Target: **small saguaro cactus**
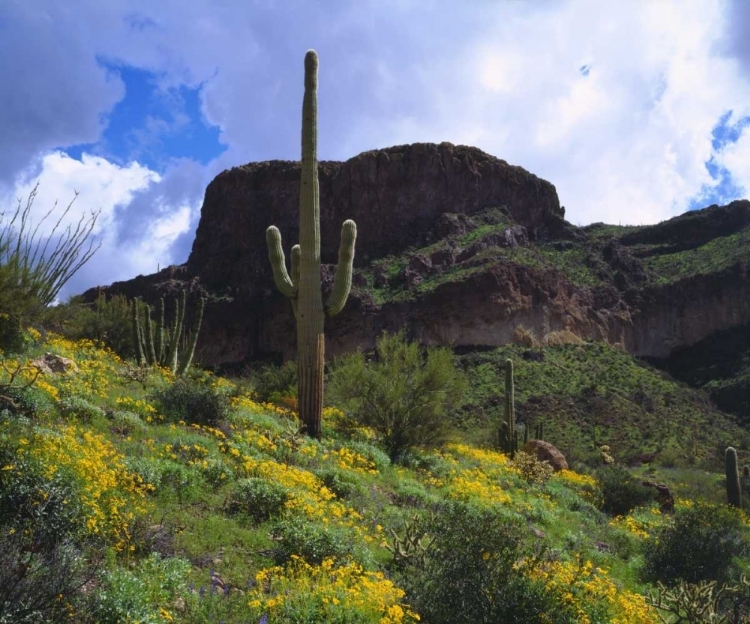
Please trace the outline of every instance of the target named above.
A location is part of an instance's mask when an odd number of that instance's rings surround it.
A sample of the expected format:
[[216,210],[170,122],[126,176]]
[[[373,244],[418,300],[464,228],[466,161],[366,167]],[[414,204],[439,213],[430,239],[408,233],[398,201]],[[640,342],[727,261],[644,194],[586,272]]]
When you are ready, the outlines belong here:
[[280,292],[291,300],[297,323],[298,403],[299,417],[306,434],[320,439],[322,423],[324,356],[324,316],[333,316],[342,310],[350,292],[356,233],[356,226],[353,220],[345,220],[342,226],[339,260],[335,274],[333,289],[327,304],[323,305],[320,280],[320,222],[319,187],[317,160],[317,80],[318,58],[315,50],[308,50],[305,57],[305,78],[303,104],[299,239],[300,243],[291,249],[291,275],[287,272],[280,231],[274,226],[270,226],[265,233],[275,283]]
[[740,508],[741,506],[741,490],[739,473],[736,450],[732,447],[727,447],[725,454],[726,486],[727,494],[727,501],[729,505]]
[[513,459],[518,448],[518,433],[515,428],[514,392],[513,369],[513,365],[512,360],[508,359],[505,366],[505,420],[501,423],[500,430],[500,448]]

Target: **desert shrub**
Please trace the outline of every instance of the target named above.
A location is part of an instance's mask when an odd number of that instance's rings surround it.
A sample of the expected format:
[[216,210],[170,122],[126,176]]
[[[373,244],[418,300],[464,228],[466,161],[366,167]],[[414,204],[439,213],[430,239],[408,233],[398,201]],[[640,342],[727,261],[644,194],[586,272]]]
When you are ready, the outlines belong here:
[[675,514],[674,521],[656,530],[645,549],[644,572],[646,577],[654,582],[658,580],[670,585],[681,579],[689,583],[697,583],[704,580],[722,583],[737,575],[739,559],[750,555],[750,533],[739,512],[727,506],[717,506],[697,500],[692,506],[679,508]]
[[6,531],[0,525],[0,622],[4,624],[52,624],[72,622],[69,606],[76,607],[80,594],[79,588],[96,573],[97,566],[85,557],[80,545],[68,536],[62,536],[42,549],[37,548],[32,551],[23,533]]
[[285,507],[286,502],[292,497],[288,489],[278,484],[259,478],[244,478],[237,482],[227,504],[227,512],[232,513],[241,513],[252,519],[254,523],[259,523],[281,514]]
[[205,482],[202,475],[197,468],[186,466],[168,459],[166,460],[161,460],[160,469],[161,473],[160,484],[160,491],[169,497],[174,496],[180,503],[189,502],[200,497],[205,486]]
[[347,471],[336,468],[325,468],[314,472],[316,475],[326,487],[338,497],[344,499],[348,498],[360,488],[359,478]]
[[138,457],[130,456],[125,458],[124,462],[128,470],[138,476],[144,484],[151,486],[154,491],[160,487],[163,473],[165,460],[151,458],[149,457]]
[[69,418],[76,418],[85,423],[89,423],[98,418],[104,418],[104,410],[84,399],[76,396],[69,396],[61,399],[58,403],[58,408],[62,416]]
[[167,610],[169,617],[165,617],[163,605],[171,603],[177,594],[186,591],[186,576],[191,567],[187,561],[177,558],[163,559],[155,553],[133,568],[129,569],[119,567],[105,574],[101,585],[93,595],[91,600],[90,611],[98,624],[119,624],[123,622],[138,622],[142,624],[160,624],[174,618]]
[[626,468],[618,464],[606,466],[596,471],[596,477],[601,489],[601,510],[612,516],[626,515],[635,508],[649,503],[656,500],[656,494],[654,489],[645,486]]
[[[57,217],[52,218],[58,223],[51,228],[42,225],[55,210],[54,205],[35,225],[31,217],[32,207],[37,191],[35,185],[24,208],[19,197],[17,208],[12,212],[0,211],[0,310],[23,325],[32,322],[40,317],[46,307],[55,300],[61,288],[91,257],[98,250],[89,239],[98,218],[98,213],[92,214],[88,220],[81,219],[76,228],[70,228],[60,231],[58,227],[70,209],[73,202]],[[43,246],[41,237],[48,237]]]
[[421,483],[417,482],[405,482],[399,481],[394,488],[394,504],[404,507],[426,508],[437,501],[436,496],[429,493]]
[[329,396],[336,405],[348,412],[362,425],[372,428],[378,432],[392,462],[397,462],[406,451],[417,446],[429,447],[441,444],[446,438],[449,431],[451,412],[460,405],[467,386],[465,375],[456,367],[451,349],[430,347],[424,350],[416,343],[409,343],[401,332],[393,335],[384,334],[377,341],[375,361],[367,361],[362,353],[354,353],[338,359],[332,367],[328,387]]
[[129,436],[136,432],[142,432],[147,429],[147,425],[143,422],[138,414],[128,411],[118,411],[109,412],[108,417],[111,422],[111,430],[115,433],[124,436]]
[[207,458],[199,467],[202,475],[206,482],[215,487],[231,482],[234,478],[234,474],[230,466],[223,460],[212,458]]
[[391,463],[389,456],[385,454],[382,450],[372,444],[365,442],[352,440],[346,442],[346,448],[359,455],[360,455],[373,464],[378,471],[382,471],[389,467]]
[[4,313],[0,313],[0,352],[7,354],[17,354],[21,353],[27,348],[28,344],[25,333],[22,328],[20,317]]
[[73,341],[88,339],[103,343],[123,358],[129,358],[135,355],[132,331],[132,317],[127,298],[123,295],[115,295],[108,298],[102,292],[95,302],[85,302],[81,296],[72,297],[64,304],[50,308],[45,312],[44,319],[45,326]]
[[155,397],[158,402],[162,412],[167,419],[176,422],[182,420],[190,424],[213,425],[226,418],[229,411],[229,399],[225,393],[202,382],[189,379],[179,378],[166,388],[157,392]]
[[12,387],[1,390],[0,395],[10,400],[2,400],[2,406],[7,409],[10,414],[17,416],[24,416],[31,419],[38,419],[43,417],[53,411],[53,404],[49,396],[44,392],[32,386],[28,387]]
[[551,623],[574,622],[545,590],[540,582],[532,580],[515,569],[516,562],[526,555],[530,549],[528,530],[523,521],[495,508],[480,508],[465,504],[453,503],[440,507],[435,514],[425,518],[425,530],[434,538],[422,563],[418,566],[406,567],[402,582],[410,598],[412,608],[432,624],[474,624],[479,622],[536,623],[546,622]]
[[252,385],[257,399],[262,402],[273,401],[278,401],[283,397],[289,397],[296,396],[297,390],[297,365],[295,361],[288,361],[281,366],[266,365],[251,374]]
[[2,465],[13,465],[13,470],[0,471],[0,527],[24,534],[34,548],[44,550],[52,549],[59,541],[68,537],[79,538],[83,529],[84,514],[79,503],[78,488],[75,482],[65,470],[58,470],[50,480],[34,462],[14,457],[11,462]]
[[522,325],[517,325],[513,334],[513,341],[514,343],[527,348],[535,348],[540,345],[539,341],[534,331]]
[[584,343],[584,340],[570,330],[551,331],[545,335],[543,341],[546,346],[555,346],[572,344],[579,345]]
[[297,555],[312,565],[320,565],[327,557],[334,557],[337,562],[354,561],[369,569],[373,566],[372,556],[367,548],[363,546],[354,529],[316,521],[311,521],[298,517],[293,517],[276,522],[271,533],[276,541],[274,557],[277,564],[283,564],[290,560],[292,555]]
[[532,485],[545,485],[554,473],[552,466],[546,461],[542,462],[534,455],[528,454],[520,450],[511,461],[510,466],[518,471],[521,477],[528,483]]

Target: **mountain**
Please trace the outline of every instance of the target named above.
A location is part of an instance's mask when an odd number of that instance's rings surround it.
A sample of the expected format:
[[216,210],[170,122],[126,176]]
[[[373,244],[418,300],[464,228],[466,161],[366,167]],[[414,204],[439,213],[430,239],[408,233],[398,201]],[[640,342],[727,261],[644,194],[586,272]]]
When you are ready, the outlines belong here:
[[[352,217],[358,224],[353,289],[343,313],[325,322],[328,358],[359,348],[371,349],[379,332],[406,328],[409,337],[427,344],[448,344],[466,350],[510,344],[519,330],[530,330],[541,340],[554,332],[568,331],[584,339],[604,341],[677,372],[685,349],[697,349],[704,361],[716,337],[732,331],[746,334],[750,323],[750,202],[743,200],[690,212],[653,226],[615,226],[599,223],[577,228],[566,221],[554,185],[476,148],[443,143],[406,145],[365,152],[345,162],[319,162],[321,222],[322,279],[324,290],[331,288],[341,222]],[[246,164],[220,173],[207,188],[194,244],[187,264],[110,285],[105,291],[151,300],[183,288],[209,295],[199,345],[200,362],[225,367],[260,359],[288,359],[295,355],[295,322],[289,302],[278,293],[273,283],[264,232],[272,224],[280,228],[287,256],[298,235],[299,162],[273,161]],[[93,299],[99,289],[92,289],[83,296]]]

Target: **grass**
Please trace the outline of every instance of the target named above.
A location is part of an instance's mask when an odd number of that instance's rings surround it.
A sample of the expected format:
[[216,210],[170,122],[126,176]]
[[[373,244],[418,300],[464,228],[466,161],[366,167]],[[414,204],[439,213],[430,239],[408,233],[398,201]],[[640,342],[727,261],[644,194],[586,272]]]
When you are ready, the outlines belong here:
[[[144,387],[126,379],[124,361],[90,341],[72,342],[51,334],[45,339],[33,333],[33,346],[23,360],[49,350],[76,360],[80,374],[51,376],[36,384],[37,408],[29,420],[4,414],[0,419],[0,446],[7,454],[36,443],[35,431],[56,432],[73,425],[80,440],[90,434],[113,449],[111,464],[131,466],[141,484],[137,500],[122,499],[118,513],[129,520],[129,538],[119,546],[102,534],[97,537],[112,552],[92,591],[123,622],[265,622],[336,621],[341,622],[414,622],[409,597],[395,582],[399,578],[390,548],[415,513],[425,515],[437,504],[458,501],[481,507],[496,507],[524,520],[554,557],[535,573],[553,593],[581,583],[571,599],[583,613],[605,612],[613,619],[637,602],[639,611],[628,622],[657,622],[655,613],[642,599],[649,586],[640,579],[640,566],[648,532],[668,521],[650,507],[615,521],[596,509],[597,486],[586,465],[553,476],[546,485],[529,485],[504,455],[478,442],[478,432],[490,430],[498,404],[500,363],[510,356],[515,361],[517,413],[521,419],[544,419],[548,438],[580,459],[589,459],[595,444],[608,442],[618,460],[639,450],[677,447],[688,431],[695,435],[697,453],[708,465],[715,441],[740,434],[723,415],[700,407],[699,396],[610,346],[590,343],[546,348],[544,362],[526,362],[516,345],[460,357],[473,379],[470,413],[484,412],[484,418],[464,416],[452,442],[440,450],[419,452],[404,466],[391,466],[371,431],[350,427],[344,414],[332,407],[325,408],[325,439],[319,442],[294,435],[294,414],[276,405],[258,403],[245,385],[197,371],[191,380],[232,398],[226,419],[208,426],[166,420],[153,396],[174,381],[169,371],[153,369]],[[228,504],[240,479],[253,477],[288,492],[288,503],[268,517],[231,512]],[[688,467],[659,469],[653,476],[672,485],[681,500],[701,495],[722,502],[720,475]],[[125,434],[114,428],[112,417],[96,415],[86,422],[57,411],[56,402],[64,396],[78,396],[106,410],[126,409],[138,415],[143,426]],[[74,592],[65,597],[79,622],[92,621],[91,597]],[[6,488],[21,476],[7,463],[0,473]],[[98,484],[96,472],[83,472],[83,483]],[[106,577],[135,579],[110,588]],[[145,597],[132,588],[141,586],[152,588]],[[570,578],[576,565],[588,571]],[[639,391],[651,407],[638,404]],[[605,596],[616,583],[616,598]],[[147,559],[155,551],[161,559]]]

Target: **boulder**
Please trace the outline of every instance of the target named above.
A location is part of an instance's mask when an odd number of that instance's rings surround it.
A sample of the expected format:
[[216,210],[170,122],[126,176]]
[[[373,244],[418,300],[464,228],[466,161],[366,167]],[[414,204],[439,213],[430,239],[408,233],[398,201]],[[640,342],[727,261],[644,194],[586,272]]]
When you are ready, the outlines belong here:
[[39,358],[30,362],[30,364],[37,367],[45,374],[52,374],[73,372],[77,371],[77,365],[73,360],[53,353],[48,352]]
[[567,470],[569,467],[564,455],[553,445],[548,442],[541,440],[529,440],[523,447],[524,452],[531,455],[536,456],[539,461],[547,461],[553,469],[557,472],[561,470]]

